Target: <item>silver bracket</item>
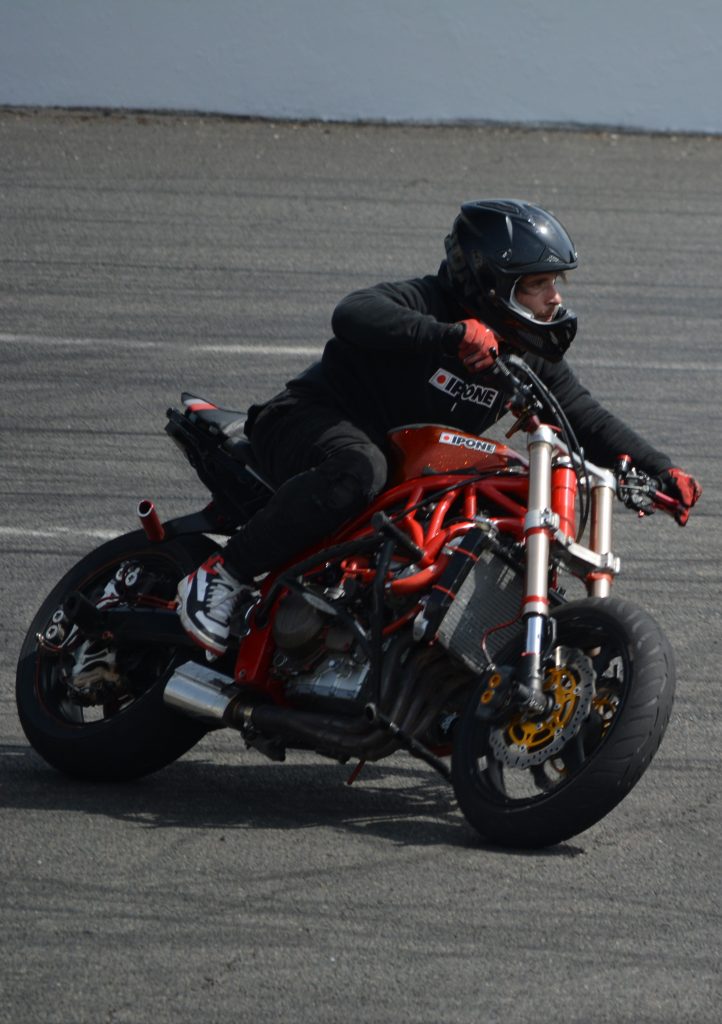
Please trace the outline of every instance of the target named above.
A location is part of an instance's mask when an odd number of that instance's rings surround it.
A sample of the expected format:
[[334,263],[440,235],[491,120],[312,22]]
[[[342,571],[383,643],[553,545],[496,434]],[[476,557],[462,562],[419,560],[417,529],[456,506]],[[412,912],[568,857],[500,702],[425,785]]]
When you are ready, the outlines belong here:
[[554,539],[559,547],[558,553],[561,559],[570,569],[582,572],[592,570],[609,573],[615,575],[619,573],[621,565],[620,559],[611,552],[599,553],[577,543],[557,529],[554,534]]
[[531,530],[538,529],[548,529],[554,531],[555,535],[559,531],[560,521],[560,517],[549,508],[530,510],[526,515],[524,521],[524,529],[525,533]]

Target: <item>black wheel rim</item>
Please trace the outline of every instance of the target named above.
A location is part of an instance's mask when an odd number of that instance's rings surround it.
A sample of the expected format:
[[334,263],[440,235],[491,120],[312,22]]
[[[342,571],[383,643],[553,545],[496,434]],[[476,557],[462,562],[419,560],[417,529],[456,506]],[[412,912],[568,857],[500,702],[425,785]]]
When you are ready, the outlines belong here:
[[[588,713],[573,736],[556,753],[536,763],[528,763],[530,755],[522,753],[519,764],[513,765],[498,755],[500,743],[498,734],[502,733],[509,748],[520,733],[530,735],[539,723],[517,724],[516,734],[511,728],[515,715],[498,725],[490,726],[477,720],[474,724],[468,767],[485,800],[509,808],[521,808],[546,799],[567,785],[583,772],[611,734],[632,682],[633,662],[626,639],[612,621],[606,622],[589,614],[560,623],[558,629],[558,648],[579,652],[590,664],[593,675],[593,693]],[[543,741],[537,756],[543,753]]]
[[[52,717],[66,725],[87,728],[101,725],[109,719],[121,714],[143,697],[160,681],[166,679],[177,662],[177,652],[173,649],[148,646],[117,650],[117,657],[123,683],[117,692],[102,698],[95,704],[85,704],[72,695],[68,681],[77,650],[77,642],[71,645],[68,650],[54,651],[39,642],[35,654],[35,686],[40,703]],[[120,602],[120,606],[146,601],[150,598],[162,601],[172,601],[182,574],[174,559],[160,551],[139,550],[124,553],[91,570],[72,587],[95,604],[105,586],[122,563],[131,561],[140,565],[143,573],[143,591]],[[57,602],[58,608],[67,595],[62,595]],[[45,626],[38,631],[43,634]]]

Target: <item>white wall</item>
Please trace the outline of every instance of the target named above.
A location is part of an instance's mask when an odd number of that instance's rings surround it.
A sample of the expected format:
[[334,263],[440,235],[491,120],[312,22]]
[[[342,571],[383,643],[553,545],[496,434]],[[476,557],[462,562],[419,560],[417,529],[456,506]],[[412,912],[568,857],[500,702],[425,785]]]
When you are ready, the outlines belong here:
[[280,118],[424,121],[462,120],[593,124],[657,130],[722,132],[722,0],[488,0],[0,0],[0,104],[192,110]]

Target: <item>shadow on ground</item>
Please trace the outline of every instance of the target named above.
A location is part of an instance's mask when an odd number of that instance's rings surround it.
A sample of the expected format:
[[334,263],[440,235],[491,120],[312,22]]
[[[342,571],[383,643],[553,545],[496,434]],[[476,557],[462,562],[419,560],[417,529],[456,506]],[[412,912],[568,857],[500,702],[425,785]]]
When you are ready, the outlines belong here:
[[148,828],[216,829],[220,830],[325,828],[368,834],[402,846],[444,845],[526,856],[573,856],[584,851],[567,843],[543,851],[510,851],[484,845],[462,818],[449,785],[424,765],[389,763],[366,765],[353,787],[346,784],[351,766],[325,762],[276,764],[272,763],[225,765],[198,758],[184,759],[153,775],[127,784],[98,784],[70,779],[49,768],[31,749],[21,745],[0,745],[0,807],[35,811],[70,812],[111,818]]

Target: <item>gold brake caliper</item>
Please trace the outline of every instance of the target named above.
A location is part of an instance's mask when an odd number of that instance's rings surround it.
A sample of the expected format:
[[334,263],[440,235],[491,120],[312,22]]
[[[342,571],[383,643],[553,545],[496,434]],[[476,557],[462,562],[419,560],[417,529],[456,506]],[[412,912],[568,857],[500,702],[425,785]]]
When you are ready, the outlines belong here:
[[602,720],[602,736],[608,730],[617,712],[619,706],[620,700],[618,695],[607,688],[603,688],[598,691],[592,702],[594,708]]

